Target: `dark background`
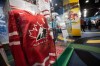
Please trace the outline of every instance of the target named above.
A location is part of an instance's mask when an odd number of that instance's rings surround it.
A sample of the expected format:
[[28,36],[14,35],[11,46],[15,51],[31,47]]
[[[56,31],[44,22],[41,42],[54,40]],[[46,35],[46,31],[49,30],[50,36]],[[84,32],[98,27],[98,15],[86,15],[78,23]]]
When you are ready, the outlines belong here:
[[82,14],[82,18],[84,13],[83,12],[84,9],[88,9],[87,17],[91,17],[95,15],[96,13],[97,12],[99,13],[96,15],[100,15],[100,4],[100,0],[99,1],[99,2],[95,3],[95,0],[89,0],[89,2],[87,3],[84,2],[87,0],[79,0],[81,12]]

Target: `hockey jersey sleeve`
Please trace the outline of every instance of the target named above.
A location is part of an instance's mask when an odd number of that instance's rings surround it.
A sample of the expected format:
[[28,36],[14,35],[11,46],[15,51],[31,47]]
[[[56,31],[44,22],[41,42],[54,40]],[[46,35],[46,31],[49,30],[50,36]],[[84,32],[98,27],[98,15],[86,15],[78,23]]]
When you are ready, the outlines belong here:
[[50,50],[49,48],[50,54],[49,52],[50,62],[49,60],[50,64],[52,64],[56,61],[57,57],[56,59],[56,48],[52,39],[51,35],[49,33],[49,41],[50,39],[49,44]]
[[27,66],[27,65],[24,55],[23,51],[21,47],[20,37],[19,36],[19,32],[17,26],[16,19],[18,18],[15,18],[16,13],[12,11],[10,11],[9,14],[9,22],[8,26],[9,34],[9,44],[12,54],[14,58],[15,64],[15,66]]
[[45,21],[47,25],[48,33],[48,37],[49,43],[48,41],[49,45],[49,63],[52,64],[56,61],[57,57],[56,59],[56,48],[52,37],[50,33],[49,26],[48,26],[46,18],[44,18]]

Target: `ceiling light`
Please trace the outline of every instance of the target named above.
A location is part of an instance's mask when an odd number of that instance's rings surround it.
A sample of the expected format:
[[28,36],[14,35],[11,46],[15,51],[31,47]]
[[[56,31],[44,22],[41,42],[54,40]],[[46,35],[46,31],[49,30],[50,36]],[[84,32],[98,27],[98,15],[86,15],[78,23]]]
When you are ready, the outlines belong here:
[[99,12],[100,11],[96,12],[94,16],[96,16]]
[[97,15],[98,13],[99,12],[94,13]]
[[84,9],[84,17],[88,16],[87,15],[87,9]]
[[86,0],[85,3],[88,3],[89,1],[90,0]]

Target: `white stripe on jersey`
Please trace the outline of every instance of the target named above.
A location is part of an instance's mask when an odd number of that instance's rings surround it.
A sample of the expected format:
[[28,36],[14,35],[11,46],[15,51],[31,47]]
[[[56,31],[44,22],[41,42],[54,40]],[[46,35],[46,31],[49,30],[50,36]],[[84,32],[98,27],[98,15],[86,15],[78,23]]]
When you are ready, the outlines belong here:
[[11,36],[18,35],[18,32],[16,31],[9,33],[9,38]]
[[15,45],[20,45],[20,41],[14,41],[9,43],[10,46]]
[[52,60],[48,63],[52,64],[56,61],[52,61]]
[[50,56],[56,56],[56,54],[54,53],[49,53]]
[[31,66],[45,66],[45,63],[49,60],[49,56],[45,58],[43,62],[44,63],[36,63],[33,65]]

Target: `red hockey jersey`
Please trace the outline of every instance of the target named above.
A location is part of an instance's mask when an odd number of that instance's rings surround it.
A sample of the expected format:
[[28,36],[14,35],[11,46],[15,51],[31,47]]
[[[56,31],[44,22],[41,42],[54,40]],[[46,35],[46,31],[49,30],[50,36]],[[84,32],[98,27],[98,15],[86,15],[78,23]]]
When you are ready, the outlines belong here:
[[18,9],[14,10],[13,10],[9,12],[9,43],[13,56],[15,61],[15,65],[18,66],[51,66],[51,64],[55,61],[56,57],[54,44],[49,32],[47,23],[45,17],[41,15],[33,15],[30,13],[26,11],[22,10],[16,10]]

